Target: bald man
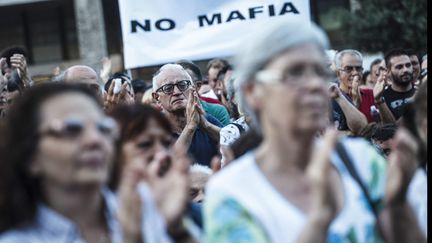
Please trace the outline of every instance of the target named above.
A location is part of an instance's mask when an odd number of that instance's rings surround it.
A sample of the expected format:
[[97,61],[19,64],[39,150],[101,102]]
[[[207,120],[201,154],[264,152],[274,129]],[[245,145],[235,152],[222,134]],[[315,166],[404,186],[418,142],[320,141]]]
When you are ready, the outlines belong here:
[[95,70],[88,66],[82,65],[76,65],[70,67],[64,71],[64,72],[61,76],[59,81],[62,81],[68,83],[79,83],[88,85],[91,89],[97,92],[102,98],[103,92],[102,94],[103,90],[101,85],[99,82],[98,76]]

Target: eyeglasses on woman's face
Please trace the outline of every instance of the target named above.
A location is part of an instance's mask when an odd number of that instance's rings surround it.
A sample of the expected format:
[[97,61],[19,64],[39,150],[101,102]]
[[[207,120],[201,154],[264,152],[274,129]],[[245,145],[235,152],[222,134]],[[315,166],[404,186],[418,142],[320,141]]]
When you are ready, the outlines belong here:
[[[57,119],[50,122],[39,131],[39,135],[50,135],[55,137],[73,139],[77,138],[82,135],[86,128],[92,124],[76,118],[68,118],[63,120]],[[94,123],[93,124],[96,128],[98,132],[104,136],[111,138],[116,138],[118,134],[118,129],[117,124],[113,118],[105,117]]]

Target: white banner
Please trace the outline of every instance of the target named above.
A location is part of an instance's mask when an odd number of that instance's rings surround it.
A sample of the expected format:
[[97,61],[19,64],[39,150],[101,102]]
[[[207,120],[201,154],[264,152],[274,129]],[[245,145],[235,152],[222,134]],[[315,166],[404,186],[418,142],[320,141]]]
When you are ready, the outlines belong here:
[[301,18],[310,20],[309,0],[188,0],[119,0],[120,13],[124,48],[125,69],[162,64],[182,59],[197,60],[234,55],[242,41],[251,33],[260,28],[265,28],[267,21],[278,18],[296,19]]

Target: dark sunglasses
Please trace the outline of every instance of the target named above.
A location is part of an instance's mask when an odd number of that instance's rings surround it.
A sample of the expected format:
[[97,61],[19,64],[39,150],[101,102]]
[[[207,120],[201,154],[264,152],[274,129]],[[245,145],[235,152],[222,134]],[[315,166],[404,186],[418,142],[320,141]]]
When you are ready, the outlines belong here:
[[355,69],[357,72],[361,72],[359,73],[363,72],[363,67],[359,66],[346,66],[343,68],[339,70],[341,70],[345,72],[350,73],[354,71]]
[[[76,138],[80,136],[85,129],[88,124],[80,119],[70,118],[63,120],[54,120],[46,127],[40,130],[39,134],[44,135],[51,135],[56,137],[67,138]],[[101,134],[107,137],[116,138],[118,134],[118,128],[116,123],[114,119],[107,117],[96,122],[95,126],[99,132]]]
[[188,88],[191,84],[192,83],[188,80],[182,80],[172,84],[166,84],[157,89],[156,92],[160,92],[161,91],[166,94],[170,94],[174,92],[174,88],[175,86],[182,92],[188,89]]

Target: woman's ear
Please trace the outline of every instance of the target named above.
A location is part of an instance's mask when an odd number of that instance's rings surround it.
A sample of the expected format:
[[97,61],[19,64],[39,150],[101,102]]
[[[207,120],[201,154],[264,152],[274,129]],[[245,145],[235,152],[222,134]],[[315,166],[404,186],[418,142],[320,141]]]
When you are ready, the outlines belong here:
[[252,109],[256,110],[260,110],[264,97],[264,92],[263,87],[255,83],[250,83],[246,85],[245,84],[244,91],[245,99],[248,104]]

